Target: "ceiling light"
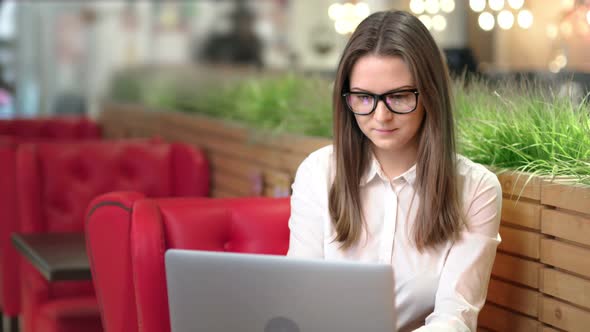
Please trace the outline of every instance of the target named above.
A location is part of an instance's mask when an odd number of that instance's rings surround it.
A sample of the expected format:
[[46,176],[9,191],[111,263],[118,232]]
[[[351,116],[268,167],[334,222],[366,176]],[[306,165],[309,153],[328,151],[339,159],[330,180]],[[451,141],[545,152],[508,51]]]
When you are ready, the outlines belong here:
[[438,0],[426,0],[425,3],[425,11],[431,14],[435,14],[439,12],[440,8]]
[[432,19],[432,21],[433,29],[437,31],[442,31],[446,29],[447,23],[446,19],[444,16],[440,15],[435,15]]
[[440,7],[443,12],[450,13],[455,9],[455,1],[453,0],[441,0],[440,3]]
[[509,29],[513,26],[514,22],[514,18],[513,14],[509,11],[508,10],[504,10],[499,13],[497,18],[498,24],[499,27],[505,30]]
[[557,26],[554,24],[548,24],[546,28],[546,33],[548,38],[553,40],[557,38],[558,34],[559,31]]
[[419,18],[421,22],[425,25],[428,30],[431,30],[432,28],[432,20],[430,16],[428,15],[420,15]]
[[488,3],[490,8],[495,11],[499,11],[503,9],[504,5],[504,0],[489,0],[489,2]]
[[486,1],[484,0],[470,0],[469,3],[471,9],[476,12],[481,12],[485,9],[486,5]]
[[328,16],[331,18],[329,19],[335,20],[339,19],[342,16],[343,12],[343,7],[338,3],[334,3],[328,7]]
[[489,31],[493,29],[495,24],[494,16],[490,13],[488,12],[484,12],[479,15],[478,21],[480,28],[486,31]]
[[418,15],[422,14],[425,10],[424,0],[411,0],[409,5],[410,9],[414,14]]
[[517,20],[520,27],[524,29],[528,29],[532,26],[533,22],[533,14],[528,10],[523,10],[518,13],[518,15]]
[[524,4],[524,0],[508,0],[508,3],[510,7],[516,10],[518,10],[522,8]]

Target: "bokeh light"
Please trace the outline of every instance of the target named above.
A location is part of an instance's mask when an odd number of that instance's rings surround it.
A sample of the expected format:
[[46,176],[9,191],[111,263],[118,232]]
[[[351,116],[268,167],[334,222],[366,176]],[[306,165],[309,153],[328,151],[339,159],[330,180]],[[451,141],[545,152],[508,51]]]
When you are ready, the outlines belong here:
[[445,30],[447,25],[447,21],[445,17],[441,15],[435,15],[432,19],[432,23],[433,29],[437,31],[441,31]]
[[548,38],[553,40],[557,38],[559,31],[558,27],[554,24],[548,24],[546,28],[546,33]]
[[503,29],[506,30],[510,29],[513,26],[514,22],[514,16],[511,12],[507,10],[504,10],[499,13],[497,18],[498,22],[498,26]]
[[504,0],[489,0],[489,2],[488,3],[490,8],[495,11],[499,11],[503,9],[504,5]]
[[471,9],[476,12],[481,12],[485,9],[486,5],[486,1],[484,0],[470,0],[469,3]]
[[508,3],[510,7],[516,10],[518,10],[522,8],[524,4],[524,0],[508,0]]
[[439,2],[438,0],[426,0],[425,3],[425,10],[430,14],[436,14],[438,13],[440,9]]
[[412,12],[417,15],[424,13],[425,9],[424,1],[422,0],[411,0],[409,5]]
[[455,8],[455,1],[453,0],[441,0],[440,3],[440,7],[443,12],[447,13],[451,13]]
[[488,12],[484,12],[480,14],[478,19],[478,23],[481,29],[485,31],[490,31],[494,28],[495,22],[494,16],[490,13]]
[[533,22],[533,15],[531,11],[527,10],[521,10],[518,14],[517,20],[520,27],[524,29],[528,29],[532,26]]
[[425,25],[428,30],[431,30],[432,28],[432,20],[430,16],[428,15],[420,15],[419,18],[421,22]]

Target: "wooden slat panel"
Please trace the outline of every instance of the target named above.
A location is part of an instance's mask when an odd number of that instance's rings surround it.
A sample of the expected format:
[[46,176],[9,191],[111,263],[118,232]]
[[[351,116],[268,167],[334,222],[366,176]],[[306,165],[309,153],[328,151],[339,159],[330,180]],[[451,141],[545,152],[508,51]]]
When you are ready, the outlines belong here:
[[221,190],[213,190],[211,194],[211,197],[216,198],[225,198],[236,197],[240,197],[241,195],[239,194],[228,192]]
[[232,158],[225,155],[214,152],[207,154],[212,167],[215,171],[219,171],[246,179],[253,179],[259,176],[262,181],[264,167],[257,163],[237,158]]
[[590,245],[590,216],[584,217],[586,216],[576,215],[557,210],[543,209],[542,214],[541,231],[546,234],[587,245]]
[[211,118],[194,114],[178,114],[178,112],[170,112],[175,114],[170,114],[164,115],[162,121],[163,125],[167,125],[197,133],[229,139],[236,141],[247,142],[287,153],[293,153],[306,155],[324,146],[331,144],[331,139],[291,135],[278,135],[274,136],[270,133],[264,133],[260,134],[255,130],[236,123],[228,123],[224,120]]
[[540,233],[532,232],[505,226],[500,226],[500,234],[502,238],[502,241],[498,247],[500,250],[536,259],[540,258],[540,253],[539,251],[541,235]]
[[558,207],[583,213],[590,215],[590,186],[578,185],[569,185],[565,184],[544,182],[542,188],[541,202],[544,204]]
[[174,139],[201,146],[207,151],[214,151],[232,158],[238,158],[258,163],[267,167],[275,168],[279,168],[281,164],[280,151],[267,148],[248,142],[241,142],[212,136],[208,137],[204,137],[199,135],[178,131],[166,134],[166,139]]
[[306,155],[290,153],[281,153],[279,157],[280,168],[291,172],[293,178],[294,177],[295,177],[296,172],[301,162],[308,156]]
[[233,176],[230,174],[219,172],[214,172],[212,176],[212,184],[213,190],[217,191],[217,190],[225,192],[235,193],[241,196],[255,196],[263,194],[258,192],[259,188],[258,188],[251,182],[245,179]]
[[134,110],[129,112],[124,112],[123,117],[128,120],[121,122],[121,114],[116,116],[109,111],[102,115],[105,119],[112,118],[106,127],[111,128],[115,127],[127,134],[118,136],[152,136],[156,134],[167,140],[177,140],[193,144],[204,149],[207,153],[219,153],[234,158],[242,158],[265,167],[269,167],[291,172],[292,178],[299,165],[308,154],[317,149],[331,143],[331,139],[291,135],[280,135],[268,140],[269,136],[257,137],[252,130],[239,125],[229,124],[221,120],[190,114],[184,114],[177,112],[138,112]]
[[528,174],[517,172],[505,172],[498,174],[498,178],[501,184],[503,193],[512,197],[513,198],[524,197],[536,200],[540,200],[541,194],[541,180],[536,177],[529,178]]
[[271,140],[266,140],[260,144],[268,144],[284,150],[289,152],[307,155],[314,151],[319,149],[325,146],[332,144],[332,140],[329,138],[303,136],[291,135],[288,134],[275,137]]
[[499,332],[526,332],[537,331],[540,327],[540,323],[536,320],[520,314],[512,312],[489,303],[487,303],[482,309],[478,318],[478,325]]
[[292,179],[290,174],[286,172],[277,171],[268,169],[264,173],[264,187],[265,193],[268,189],[272,194],[269,196],[274,197],[288,197],[291,193],[291,187]]
[[536,230],[540,230],[541,212],[543,207],[539,204],[532,203],[521,200],[504,199],[502,205],[502,213],[501,220],[507,222]]
[[250,131],[246,126],[236,123],[231,123],[225,120],[213,118],[197,114],[186,114],[178,112],[162,112],[159,119],[163,126],[167,126],[173,128],[209,136],[215,136],[240,141],[248,141]]
[[545,268],[541,271],[543,275],[542,279],[541,290],[542,292],[567,301],[590,309],[590,280],[577,277],[554,269]]
[[553,266],[585,276],[590,277],[590,250],[588,249],[565,243],[556,240],[546,239],[541,240],[541,262]]
[[518,312],[526,314],[535,317],[538,315],[538,300],[540,293],[536,291],[521,287],[516,286],[496,279],[491,279],[488,289],[487,301],[512,309]]
[[543,322],[564,330],[574,332],[587,332],[590,326],[590,312],[551,298],[546,297],[542,297],[539,318]]
[[521,258],[508,255],[504,253],[498,252],[496,256],[492,271],[492,275],[534,288],[539,288],[539,273],[543,265],[537,262]]

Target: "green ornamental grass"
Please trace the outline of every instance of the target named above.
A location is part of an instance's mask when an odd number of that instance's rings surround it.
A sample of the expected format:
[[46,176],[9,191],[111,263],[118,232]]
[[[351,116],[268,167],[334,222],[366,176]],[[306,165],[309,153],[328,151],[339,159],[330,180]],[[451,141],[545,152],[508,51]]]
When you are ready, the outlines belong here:
[[[492,84],[482,79],[457,79],[454,83],[458,147],[460,152],[474,161],[500,169],[516,170],[549,177],[565,177],[579,183],[590,184],[590,101],[587,95],[582,101],[575,102],[569,94],[560,94],[541,84],[528,82],[520,83],[509,81]],[[204,80],[196,82],[190,79],[158,75],[141,75],[133,72],[134,77],[119,76],[114,84],[112,98],[117,101],[138,102],[154,108],[197,113],[241,123],[275,134],[288,133],[324,137],[332,137],[331,83],[323,79],[292,74],[261,78],[246,78],[229,82]]]
[[455,100],[457,119],[457,135],[460,152],[477,162],[503,169],[511,169],[538,175],[553,177],[566,177],[580,183],[590,184],[590,112],[587,95],[581,102],[575,103],[569,94],[561,95],[536,83],[525,82],[521,84],[513,82],[502,82],[493,87],[489,83],[480,80],[466,86],[458,83],[455,89]]

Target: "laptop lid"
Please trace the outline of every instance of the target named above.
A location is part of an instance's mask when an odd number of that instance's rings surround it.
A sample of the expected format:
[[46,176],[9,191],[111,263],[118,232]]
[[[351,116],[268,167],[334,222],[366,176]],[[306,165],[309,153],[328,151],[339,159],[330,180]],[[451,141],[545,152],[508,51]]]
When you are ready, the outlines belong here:
[[329,332],[394,331],[393,274],[391,265],[315,260],[306,260],[280,256],[227,253],[171,249],[166,252],[165,259],[171,326],[173,332],[203,331],[212,332],[238,331],[243,332]]

